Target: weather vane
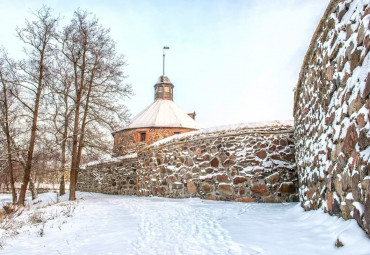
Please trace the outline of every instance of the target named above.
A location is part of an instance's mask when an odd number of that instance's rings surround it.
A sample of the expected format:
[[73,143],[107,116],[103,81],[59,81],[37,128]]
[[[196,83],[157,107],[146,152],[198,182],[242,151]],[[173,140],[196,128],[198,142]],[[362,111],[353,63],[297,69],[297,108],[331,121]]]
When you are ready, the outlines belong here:
[[167,46],[164,46],[163,49],[163,77],[165,74],[165,50],[169,50],[171,48]]

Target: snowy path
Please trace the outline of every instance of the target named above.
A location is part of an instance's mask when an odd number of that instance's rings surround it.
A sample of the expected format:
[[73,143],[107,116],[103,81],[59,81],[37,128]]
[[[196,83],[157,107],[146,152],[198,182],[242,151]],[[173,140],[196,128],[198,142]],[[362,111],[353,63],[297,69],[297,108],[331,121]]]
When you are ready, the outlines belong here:
[[[182,200],[178,200],[168,201],[156,198],[157,201],[153,203],[153,199],[148,199],[135,205],[141,205],[135,209],[139,212],[140,220],[138,238],[134,244],[137,254],[144,254],[149,252],[153,254],[237,254],[241,252],[240,245],[233,242],[225,229],[220,226],[219,219],[206,206],[202,206],[202,201],[198,200],[189,202]],[[148,213],[147,203],[151,203],[151,209]]]
[[[354,221],[346,221],[317,212],[305,212],[296,204],[266,204],[219,202],[196,199],[173,199],[113,196],[85,193],[79,193],[80,202],[72,218],[68,218],[66,223],[61,224],[59,220],[51,220],[44,226],[44,235],[39,237],[37,228],[31,228],[12,239],[7,240],[4,249],[0,250],[0,254],[90,254],[212,254],[339,254],[370,254],[370,241]],[[345,243],[344,247],[338,249],[334,245],[337,236]],[[49,210],[54,210],[52,205]]]

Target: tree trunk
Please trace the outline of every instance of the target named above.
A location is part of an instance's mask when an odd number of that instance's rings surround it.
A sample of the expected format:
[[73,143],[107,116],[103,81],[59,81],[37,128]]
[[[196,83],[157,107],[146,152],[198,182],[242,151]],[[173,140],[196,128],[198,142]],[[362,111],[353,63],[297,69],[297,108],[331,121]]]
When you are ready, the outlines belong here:
[[64,128],[61,146],[62,153],[61,158],[61,167],[60,184],[59,193],[60,195],[64,195],[65,193],[65,178],[64,178],[66,159],[66,147],[68,134],[69,120],[69,112],[68,99],[68,95],[67,92],[64,96],[64,101],[66,109],[65,108],[64,119]]
[[[65,171],[66,157],[65,153],[66,149],[66,144],[65,139],[67,139],[63,137],[62,148],[61,168],[60,176],[60,180],[59,193],[60,195],[64,195],[65,193],[65,182],[64,175]],[[67,129],[66,127],[65,129]]]
[[[84,134],[86,126],[86,122],[88,113],[90,97],[92,89],[92,81],[94,77],[94,75],[93,74],[89,83],[89,87],[88,92],[86,98],[86,103],[85,103],[83,119],[80,131],[81,132],[79,140],[78,152],[77,157],[78,167],[80,164],[81,158],[84,145]],[[78,171],[75,177],[75,182],[77,185],[78,176]]]
[[63,173],[61,176],[60,183],[59,192],[60,196],[64,195],[65,193],[65,182],[64,173],[64,169],[63,171],[62,169]]
[[30,177],[29,188],[30,191],[32,196],[32,200],[36,199],[38,194],[37,195],[37,191],[34,184],[32,177]]
[[19,198],[18,203],[20,205],[24,205],[27,188],[30,178],[31,171],[32,165],[33,153],[35,145],[36,137],[37,121],[38,117],[39,107],[42,89],[43,75],[43,70],[44,66],[43,65],[44,52],[43,50],[41,54],[40,67],[40,73],[38,83],[37,91],[35,101],[35,106],[33,112],[33,120],[32,124],[31,135],[28,152],[26,164],[24,170],[24,176]]
[[76,200],[76,190],[78,175],[79,162],[78,155],[78,135],[80,131],[79,125],[80,115],[80,109],[83,89],[84,89],[85,76],[86,58],[86,48],[84,48],[82,59],[82,64],[80,68],[82,71],[80,79],[80,83],[78,83],[78,79],[77,70],[79,68],[75,62],[74,64],[75,76],[76,100],[74,126],[72,138],[73,139],[72,154],[71,164],[70,185],[70,189],[69,200]]
[[77,91],[77,96],[75,113],[74,126],[72,138],[73,142],[72,151],[71,168],[70,175],[70,189],[69,200],[76,200],[76,188],[79,163],[78,160],[78,135],[79,131],[80,107],[81,94],[80,92],[82,89],[78,90]]
[[[66,137],[63,137],[62,147],[62,151],[61,168],[60,182],[59,191],[59,195],[61,196],[65,194],[65,180],[64,175],[65,171],[66,157]],[[66,125],[65,130],[67,130],[67,126]]]
[[76,200],[76,183],[77,185],[76,179],[77,181],[78,163],[77,155],[78,149],[78,136],[79,128],[80,108],[80,95],[77,96],[75,113],[74,128],[72,138],[73,139],[72,154],[71,164],[70,179],[70,189],[69,200]]
[[77,181],[78,163],[77,155],[78,149],[77,151],[78,143],[78,135],[77,135],[79,130],[78,126],[79,118],[79,100],[77,100],[76,105],[75,119],[73,135],[72,136],[73,141],[72,154],[71,166],[70,177],[70,189],[69,200],[76,200],[76,183],[77,185],[76,179]]
[[3,81],[4,104],[5,126],[5,130],[7,142],[7,148],[9,171],[9,175],[10,183],[12,194],[12,200],[14,204],[17,202],[17,197],[15,189],[13,173],[12,154],[11,142],[9,125],[8,116],[8,107],[7,96],[6,85]]

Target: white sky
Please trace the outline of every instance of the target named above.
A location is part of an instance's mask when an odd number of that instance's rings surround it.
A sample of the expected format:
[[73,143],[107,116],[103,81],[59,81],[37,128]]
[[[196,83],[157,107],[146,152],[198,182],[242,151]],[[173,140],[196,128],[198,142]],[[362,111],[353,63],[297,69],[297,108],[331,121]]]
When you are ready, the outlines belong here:
[[129,77],[126,83],[131,83],[136,95],[126,103],[134,116],[154,101],[154,85],[162,72],[162,47],[167,44],[171,48],[166,54],[166,73],[175,86],[174,102],[187,112],[197,111],[197,122],[206,127],[256,121],[292,119],[293,93],[303,59],[313,33],[330,0],[176,0],[114,0],[110,1],[86,0],[43,1],[39,0],[20,0],[14,1],[0,0],[0,45],[8,49],[10,55],[16,58],[21,56],[21,44],[15,36],[15,26],[23,26],[25,17],[30,17],[29,11],[39,8],[45,3],[68,21],[74,11],[79,7],[96,14],[103,26],[111,29],[111,35],[117,43],[118,52],[125,54],[128,65],[125,71]]

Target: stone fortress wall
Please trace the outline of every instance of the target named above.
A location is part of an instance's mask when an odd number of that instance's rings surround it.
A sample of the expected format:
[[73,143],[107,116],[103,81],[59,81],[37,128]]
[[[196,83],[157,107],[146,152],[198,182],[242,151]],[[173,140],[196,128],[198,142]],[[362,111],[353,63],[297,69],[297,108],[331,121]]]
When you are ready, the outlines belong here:
[[137,159],[136,154],[131,154],[126,156],[118,157],[113,160],[92,162],[82,167],[80,167],[78,175],[77,190],[81,191],[120,195],[136,195],[137,185],[137,176],[136,171]]
[[293,127],[289,125],[274,125],[268,126],[260,125],[242,126],[237,128],[223,129],[212,131],[202,130],[188,133],[161,141],[147,147],[138,154],[138,195],[151,195],[175,198],[194,197],[216,200],[232,200],[248,202],[279,202],[298,201],[297,190],[298,181],[294,155]]
[[78,190],[85,191],[113,194],[124,194],[146,196],[151,195],[176,198],[195,197],[217,200],[233,200],[247,202],[281,202],[298,201],[298,182],[294,154],[293,128],[291,123],[274,122],[261,125],[245,125],[234,127],[196,131],[167,138],[145,148],[138,153],[116,158],[113,162],[103,162],[88,165],[81,169],[79,173]]
[[302,206],[307,210],[322,208],[333,215],[337,215],[346,219],[355,218],[359,224],[370,234],[370,130],[369,116],[370,102],[369,96],[370,88],[370,56],[369,52],[370,40],[370,6],[363,1],[348,0],[346,1],[331,1],[314,35],[309,49],[305,57],[296,90],[294,108],[296,153],[297,165],[300,183],[299,193]]

